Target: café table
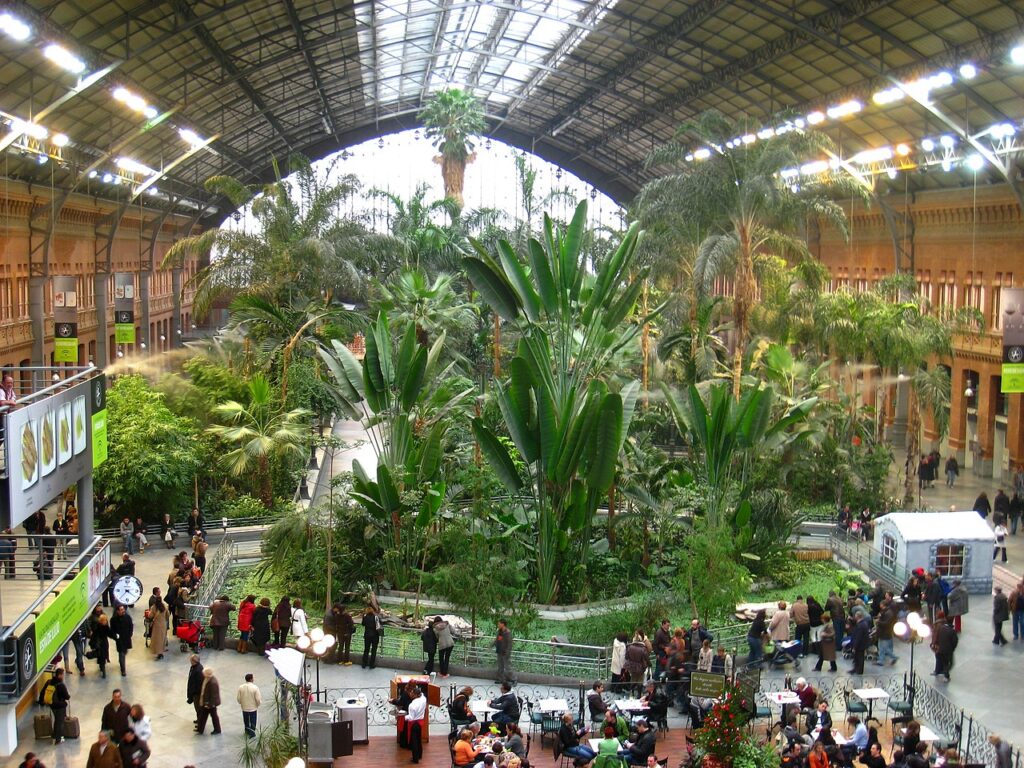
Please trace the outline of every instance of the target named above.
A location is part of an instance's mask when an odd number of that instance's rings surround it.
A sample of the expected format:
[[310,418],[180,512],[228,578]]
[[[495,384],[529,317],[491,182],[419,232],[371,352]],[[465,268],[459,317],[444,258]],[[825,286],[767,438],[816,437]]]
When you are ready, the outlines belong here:
[[[842,746],[849,743],[849,741],[842,732],[836,729],[832,729],[831,731],[833,739],[838,746]],[[812,741],[817,741],[821,730],[819,727],[811,731]]]
[[499,711],[499,709],[490,706],[488,701],[480,699],[468,701],[468,708],[480,719],[484,721],[489,720],[492,713]]
[[547,714],[554,713],[560,713],[568,711],[569,707],[566,699],[562,698],[550,698],[546,699],[542,699],[537,702],[538,709],[543,713]]
[[[920,731],[920,741],[925,742],[930,742],[941,741],[942,737],[937,734],[927,726],[921,724]],[[901,730],[901,735],[906,735],[906,727]]]
[[800,707],[800,699],[798,694],[791,690],[784,690],[780,691],[773,691],[765,693],[766,698],[771,702],[780,706],[780,715],[779,722],[785,727],[785,718],[787,706],[795,705]]
[[887,700],[890,696],[889,692],[877,687],[872,688],[854,689],[852,692],[857,698],[867,703],[868,707],[868,712],[867,721],[873,720],[873,702],[876,700]]

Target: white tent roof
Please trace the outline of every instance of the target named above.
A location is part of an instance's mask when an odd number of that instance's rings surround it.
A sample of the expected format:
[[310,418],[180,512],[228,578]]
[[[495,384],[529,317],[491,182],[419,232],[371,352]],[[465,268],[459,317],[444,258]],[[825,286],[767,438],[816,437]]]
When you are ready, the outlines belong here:
[[880,518],[877,522],[889,520],[895,525],[906,542],[952,539],[976,541],[994,541],[994,536],[986,521],[982,519],[978,513],[973,511],[951,512],[891,513]]

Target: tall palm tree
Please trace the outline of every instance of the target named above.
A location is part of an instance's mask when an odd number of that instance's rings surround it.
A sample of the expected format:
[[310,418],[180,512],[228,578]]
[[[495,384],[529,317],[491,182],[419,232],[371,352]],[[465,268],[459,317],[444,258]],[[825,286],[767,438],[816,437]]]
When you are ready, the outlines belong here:
[[430,187],[422,182],[407,201],[395,193],[379,189],[370,189],[369,196],[386,200],[394,209],[390,221],[391,236],[401,245],[405,269],[423,269],[432,274],[438,271],[450,271],[458,268],[458,260],[463,254],[463,238],[458,224],[460,208],[451,197],[428,202],[426,198]]
[[275,181],[260,188],[248,186],[230,176],[213,176],[204,183],[207,189],[226,198],[237,210],[249,206],[256,225],[252,231],[229,228],[213,228],[178,241],[168,251],[162,264],[163,268],[179,266],[190,258],[210,258],[209,264],[197,271],[185,287],[194,287],[196,292],[193,304],[197,315],[203,316],[218,299],[246,294],[259,296],[272,301],[313,299],[326,289],[336,288],[340,278],[358,284],[358,271],[338,259],[335,228],[338,204],[360,188],[355,176],[343,176],[337,183],[327,184],[322,181],[329,177],[331,169],[315,171],[305,158],[292,156],[287,169],[292,175],[285,179],[274,160]]
[[[713,109],[702,114],[697,121],[680,127],[676,140],[653,152],[648,159],[649,167],[671,164],[670,172],[657,183],[657,192],[679,211],[694,212],[698,221],[711,221],[711,228],[701,241],[695,266],[695,275],[708,291],[717,276],[731,275],[734,279],[732,315],[735,328],[733,359],[733,397],[739,400],[744,358],[750,333],[750,317],[758,292],[758,270],[779,258],[795,262],[812,258],[805,243],[794,234],[809,215],[828,220],[845,237],[847,232],[845,212],[828,194],[863,194],[863,190],[847,177],[828,178],[825,184],[816,179],[805,179],[795,186],[780,173],[831,149],[831,140],[821,132],[794,130],[751,143],[733,140],[756,131],[747,121],[732,122]],[[712,149],[710,156],[701,161],[684,161],[691,149],[679,141],[691,137]]]
[[257,374],[248,382],[248,404],[232,400],[221,403],[214,408],[214,415],[226,423],[208,427],[206,431],[236,448],[221,456],[221,462],[232,476],[240,477],[253,472],[261,500],[268,509],[273,505],[273,489],[271,471],[271,460],[276,457],[305,457],[310,434],[308,420],[310,413],[304,409],[282,410],[276,401],[270,383],[263,375]]
[[486,129],[483,108],[479,100],[470,93],[457,88],[449,88],[437,92],[417,117],[424,123],[426,135],[440,152],[438,161],[441,166],[445,196],[455,201],[460,209],[464,203],[463,194],[466,165],[474,159],[472,139]]

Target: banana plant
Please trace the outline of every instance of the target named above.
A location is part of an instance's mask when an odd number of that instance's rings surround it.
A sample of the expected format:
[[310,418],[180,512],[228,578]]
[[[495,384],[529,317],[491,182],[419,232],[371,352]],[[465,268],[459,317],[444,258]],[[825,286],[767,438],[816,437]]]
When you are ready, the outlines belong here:
[[511,453],[490,425],[476,417],[471,425],[482,452],[502,483],[513,493],[530,497],[536,521],[537,598],[544,603],[554,602],[568,573],[584,564],[589,551],[592,520],[600,500],[610,486],[639,391],[639,381],[617,377],[610,363],[617,352],[635,342],[648,318],[633,318],[634,311],[647,271],[633,271],[639,232],[635,225],[626,232],[616,251],[592,275],[583,246],[588,206],[583,201],[565,231],[557,231],[549,215],[544,217],[542,240],[529,239],[525,254],[517,253],[507,241],[499,241],[495,254],[471,240],[476,253],[462,260],[465,271],[484,301],[505,321],[517,327],[519,341],[506,378],[494,383],[493,394],[515,450],[526,472],[519,473]]
[[353,497],[365,508],[378,527],[390,537],[384,567],[394,587],[409,587],[417,560],[416,531],[427,527],[437,516],[445,497],[446,485],[442,463],[444,438],[454,411],[463,407],[474,391],[472,386],[454,370],[454,363],[442,368],[439,362],[445,338],[443,332],[429,348],[418,340],[414,322],[409,322],[400,341],[393,339],[386,314],[380,313],[366,335],[364,360],[358,360],[345,345],[334,339],[331,350],[319,350],[334,382],[334,394],[340,411],[364,426],[377,455],[377,465],[371,472],[357,460],[353,461]]

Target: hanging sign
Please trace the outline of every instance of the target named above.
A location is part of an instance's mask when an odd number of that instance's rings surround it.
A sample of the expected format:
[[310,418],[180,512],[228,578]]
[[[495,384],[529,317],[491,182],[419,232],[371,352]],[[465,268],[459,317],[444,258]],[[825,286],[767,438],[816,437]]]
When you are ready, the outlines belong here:
[[77,293],[77,279],[72,276],[55,276],[52,281],[54,314],[54,362],[78,364],[78,344],[77,321],[78,310]]
[[136,344],[136,336],[134,319],[135,285],[133,273],[115,273],[114,278],[115,283],[114,292],[115,343],[120,344]]
[[1001,392],[1005,394],[1014,393],[1024,393],[1024,288],[1001,288],[1001,317],[1003,333],[1003,349],[1001,379]]

